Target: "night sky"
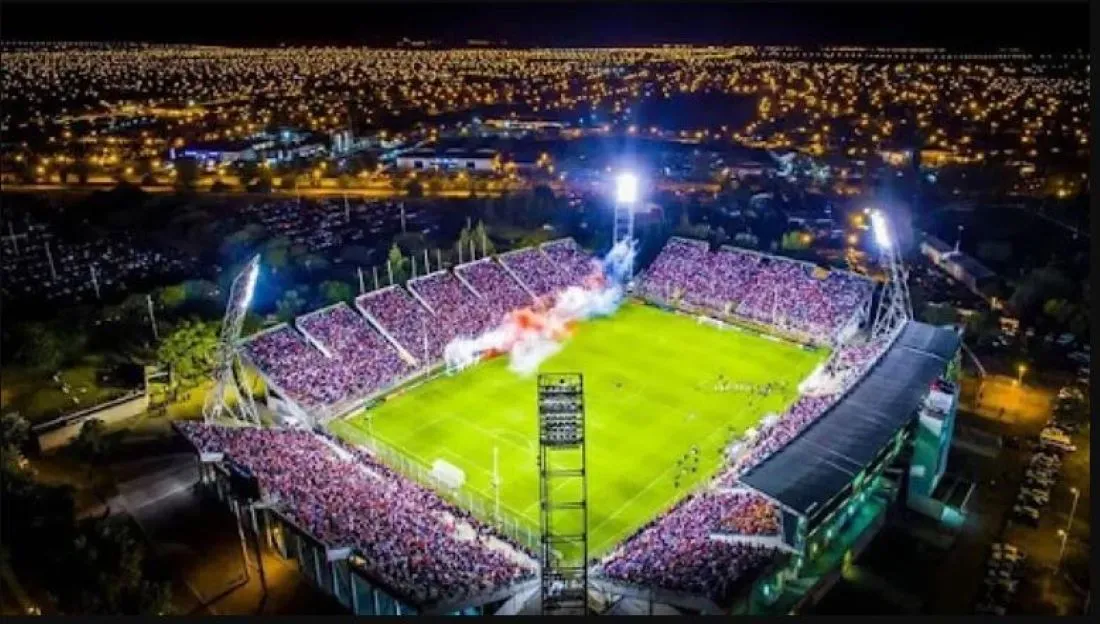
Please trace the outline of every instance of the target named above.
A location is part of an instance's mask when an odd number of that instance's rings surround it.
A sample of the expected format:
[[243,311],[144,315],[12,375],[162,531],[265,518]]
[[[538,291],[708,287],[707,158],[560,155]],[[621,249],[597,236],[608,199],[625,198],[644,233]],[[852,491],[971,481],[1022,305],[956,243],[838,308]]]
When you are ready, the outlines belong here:
[[706,44],[836,44],[925,45],[977,49],[1005,46],[1052,50],[1088,47],[1088,3],[959,2],[761,3],[606,3],[562,2],[477,4],[458,2],[295,3],[265,2],[211,3],[197,0],[189,3],[71,3],[5,0],[0,28],[4,40],[50,39],[55,40],[179,42],[241,45],[314,44],[391,46],[403,37],[440,40],[444,44],[462,43],[467,38],[502,40],[517,46],[602,46],[665,43]]

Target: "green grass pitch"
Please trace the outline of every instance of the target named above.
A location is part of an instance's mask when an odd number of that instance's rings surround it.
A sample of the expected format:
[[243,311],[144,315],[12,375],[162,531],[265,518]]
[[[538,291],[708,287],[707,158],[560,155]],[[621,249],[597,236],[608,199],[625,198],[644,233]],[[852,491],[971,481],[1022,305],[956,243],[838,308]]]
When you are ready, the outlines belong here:
[[[585,379],[590,557],[605,554],[633,531],[689,493],[718,470],[723,446],[756,423],[767,413],[783,411],[795,398],[797,385],[828,355],[825,350],[812,351],[736,329],[724,330],[698,323],[697,319],[630,302],[615,315],[582,323],[561,351],[542,364],[542,372],[582,372]],[[538,499],[536,381],[511,372],[504,357],[423,384],[370,410],[330,425],[333,432],[357,443],[372,434],[390,446],[428,466],[441,458],[466,471],[466,487],[492,500],[493,447],[498,448],[502,512],[528,526],[537,536],[539,524]],[[768,396],[716,389],[719,374],[735,384],[784,384]],[[697,459],[679,463],[697,445]]]

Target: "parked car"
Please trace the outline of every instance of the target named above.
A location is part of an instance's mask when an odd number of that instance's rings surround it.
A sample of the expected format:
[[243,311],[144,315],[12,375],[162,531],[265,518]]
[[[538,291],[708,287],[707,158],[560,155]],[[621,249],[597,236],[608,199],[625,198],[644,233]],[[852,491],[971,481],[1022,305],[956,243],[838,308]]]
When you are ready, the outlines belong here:
[[986,614],[998,616],[1002,616],[1006,615],[1006,610],[1004,606],[990,601],[987,601],[980,604],[976,607],[976,614]]
[[1046,427],[1040,434],[1039,440],[1041,447],[1048,448],[1052,448],[1067,452],[1073,452],[1077,450],[1075,445],[1073,445],[1071,440],[1067,434],[1059,429],[1052,427]]
[[1013,516],[1017,519],[1032,526],[1038,526],[1040,517],[1039,511],[1035,508],[1031,506],[1017,504],[1013,508]]
[[1029,494],[1021,491],[1016,500],[1018,504],[1030,505],[1040,507],[1047,505],[1049,502],[1049,495],[1043,494]]
[[1082,425],[1080,422],[1067,420],[1061,420],[1055,419],[1052,424],[1068,434],[1075,434],[1080,430]]
[[1054,453],[1037,452],[1031,456],[1030,461],[1034,463],[1037,462],[1047,463],[1056,465],[1060,465],[1062,461],[1061,457],[1058,454]]
[[1053,486],[1054,482],[1053,478],[1045,477],[1029,476],[1025,478],[1025,485],[1028,487],[1033,487],[1043,489],[1049,489]]
[[1052,479],[1058,476],[1061,468],[1052,467],[1034,466],[1028,468],[1025,476],[1039,478],[1048,478]]

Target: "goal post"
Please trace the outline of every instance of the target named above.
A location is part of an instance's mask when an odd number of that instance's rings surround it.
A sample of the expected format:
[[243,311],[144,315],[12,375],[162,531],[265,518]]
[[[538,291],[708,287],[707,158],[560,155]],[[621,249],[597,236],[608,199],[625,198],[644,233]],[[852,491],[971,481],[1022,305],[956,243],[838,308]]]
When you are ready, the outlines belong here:
[[461,469],[453,464],[443,459],[435,459],[431,467],[430,476],[436,481],[448,489],[455,490],[461,488],[464,484],[466,480],[465,472]]

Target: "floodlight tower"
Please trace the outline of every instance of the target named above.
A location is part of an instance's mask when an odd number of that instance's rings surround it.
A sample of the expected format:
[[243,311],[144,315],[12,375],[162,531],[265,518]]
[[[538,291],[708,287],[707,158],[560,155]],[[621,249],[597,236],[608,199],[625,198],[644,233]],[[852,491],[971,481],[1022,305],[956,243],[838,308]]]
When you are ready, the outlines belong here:
[[[225,315],[217,347],[215,366],[215,386],[205,400],[203,411],[205,422],[210,423],[222,417],[229,417],[245,423],[260,424],[257,408],[242,376],[243,367],[240,360],[241,332],[259,273],[260,255],[256,254],[234,279],[231,286]],[[236,391],[237,401],[233,404],[229,400],[230,387]]]
[[541,606],[543,615],[588,615],[588,514],[583,375],[576,373],[546,373],[538,376],[539,448],[541,538],[540,561]]
[[[634,218],[639,196],[639,180],[636,174],[624,170],[616,177],[615,186],[615,200],[613,230],[613,247],[621,242],[634,240]],[[633,276],[633,260],[631,260],[626,268],[627,279]]]
[[887,274],[878,305],[871,333],[872,339],[876,339],[893,331],[912,318],[913,314],[907,283],[908,275],[901,258],[892,227],[882,211],[877,209],[870,212],[871,223],[875,241],[880,251],[882,262]]

